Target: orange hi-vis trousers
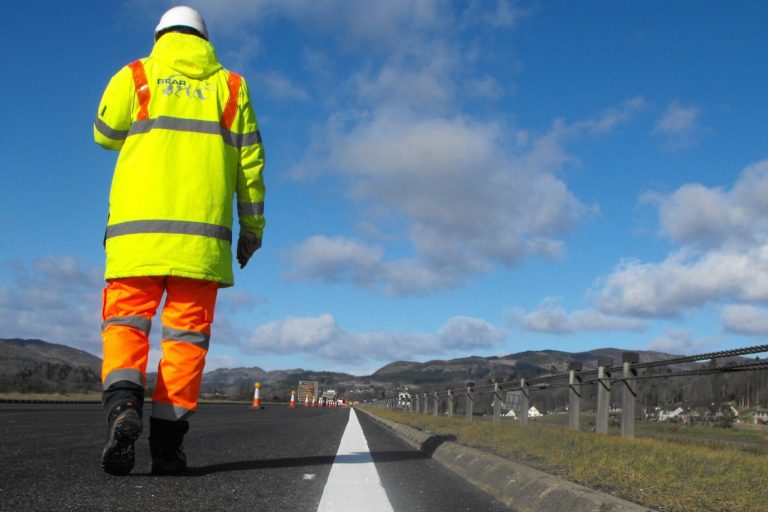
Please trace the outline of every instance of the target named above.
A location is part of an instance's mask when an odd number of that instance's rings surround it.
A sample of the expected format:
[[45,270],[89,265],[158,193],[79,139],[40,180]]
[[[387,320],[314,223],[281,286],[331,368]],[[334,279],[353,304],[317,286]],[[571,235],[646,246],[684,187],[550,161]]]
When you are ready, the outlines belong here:
[[198,402],[199,392],[210,336],[219,283],[172,276],[122,278],[110,280],[103,292],[102,327],[103,349],[102,381],[105,392],[114,384],[126,381],[144,388],[149,351],[149,335],[151,322],[165,293],[166,299],[162,311],[162,357],[159,364],[157,384],[153,396],[152,417],[172,421],[184,419],[194,411]]

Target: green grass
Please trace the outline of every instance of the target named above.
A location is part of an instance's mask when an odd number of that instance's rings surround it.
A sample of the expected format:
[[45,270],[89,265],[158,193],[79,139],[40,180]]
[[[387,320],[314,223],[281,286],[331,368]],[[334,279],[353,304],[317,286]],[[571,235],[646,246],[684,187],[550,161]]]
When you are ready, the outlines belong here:
[[625,439],[613,434],[606,435],[572,431],[545,421],[536,421],[526,426],[506,422],[466,421],[462,418],[437,417],[384,409],[369,409],[375,414],[423,430],[456,436],[459,443],[495,453],[530,466],[659,510],[679,512],[728,512],[766,510],[765,490],[768,486],[768,461],[765,456],[727,443],[711,446],[713,438],[705,436],[703,443],[688,439],[684,442],[674,442],[673,433],[665,432],[666,438],[643,437],[642,433],[636,439]]
[[[684,444],[699,444],[713,448],[736,447],[750,452],[768,455],[768,427],[755,427],[750,423],[740,426],[736,424],[731,428],[717,428],[709,426],[679,424],[662,422],[638,422],[635,426],[635,437],[647,437]],[[568,414],[553,414],[529,419],[532,424],[540,424],[566,427],[568,423]],[[588,431],[595,426],[590,414],[582,413],[580,420],[581,430]],[[610,434],[619,435],[621,429],[617,426],[612,426],[608,428]],[[485,416],[483,420],[490,421]]]

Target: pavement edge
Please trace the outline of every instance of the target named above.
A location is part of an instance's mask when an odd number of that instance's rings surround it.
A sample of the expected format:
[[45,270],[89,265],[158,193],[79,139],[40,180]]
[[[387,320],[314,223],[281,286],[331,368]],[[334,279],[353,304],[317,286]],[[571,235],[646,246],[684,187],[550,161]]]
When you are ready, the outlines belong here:
[[522,512],[560,512],[564,510],[571,512],[653,512],[653,509],[589,488],[477,449],[461,445],[443,437],[382,418],[361,408],[356,408],[375,421],[387,427],[408,444],[430,454],[432,458],[476,487],[493,496],[501,502]]

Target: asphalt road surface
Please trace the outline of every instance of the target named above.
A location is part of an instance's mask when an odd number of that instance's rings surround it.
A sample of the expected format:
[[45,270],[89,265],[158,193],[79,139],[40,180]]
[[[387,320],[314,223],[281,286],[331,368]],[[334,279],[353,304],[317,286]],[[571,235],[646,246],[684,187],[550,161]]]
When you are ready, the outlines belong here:
[[[383,510],[400,512],[419,511],[508,511],[506,507],[409,446],[363,414],[344,409],[270,406],[257,411],[244,404],[202,404],[190,420],[191,428],[184,442],[191,470],[183,476],[151,476],[146,430],[137,444],[137,463],[130,475],[120,478],[102,473],[99,456],[106,439],[106,425],[99,405],[0,404],[0,511],[127,511],[150,510],[220,511],[318,511],[322,501],[324,511],[341,512]],[[355,428],[371,452],[364,454],[354,433]],[[145,410],[145,430],[149,412]],[[353,451],[341,453],[351,446]]]

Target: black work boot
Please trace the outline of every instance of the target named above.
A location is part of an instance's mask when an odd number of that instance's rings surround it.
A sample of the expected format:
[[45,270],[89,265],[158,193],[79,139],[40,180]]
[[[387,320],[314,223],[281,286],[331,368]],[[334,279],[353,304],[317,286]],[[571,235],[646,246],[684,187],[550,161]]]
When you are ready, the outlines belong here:
[[187,460],[182,444],[184,436],[189,429],[189,423],[183,420],[175,421],[163,420],[151,416],[150,421],[150,432],[149,441],[152,460],[151,469],[152,474],[159,475],[167,475],[183,473],[187,470]]
[[142,419],[133,402],[126,402],[112,409],[109,415],[109,421],[108,440],[103,450],[101,463],[104,471],[113,475],[126,475],[132,470],[135,460],[134,444],[142,432]]

